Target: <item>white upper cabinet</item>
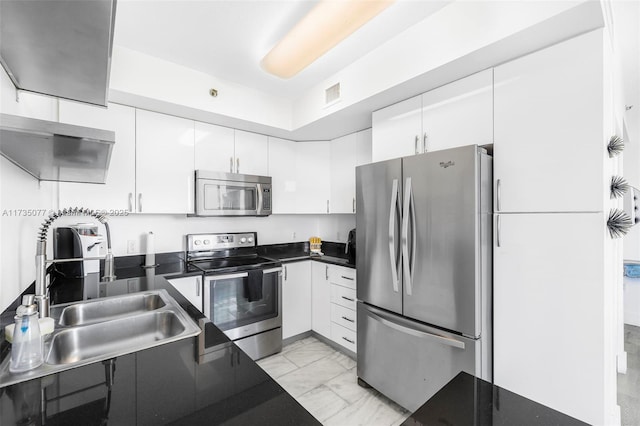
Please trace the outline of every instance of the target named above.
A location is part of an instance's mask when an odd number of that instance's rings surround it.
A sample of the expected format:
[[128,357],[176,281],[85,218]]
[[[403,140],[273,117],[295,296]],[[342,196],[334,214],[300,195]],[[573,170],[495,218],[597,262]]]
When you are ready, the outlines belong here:
[[82,126],[115,131],[115,143],[113,147],[105,184],[91,184],[60,182],[59,187],[59,204],[61,208],[70,207],[84,207],[98,210],[135,212],[135,166],[136,120],[134,108],[110,103],[107,108],[98,107],[69,101],[60,100],[59,105],[59,122]]
[[372,129],[370,128],[365,130],[364,130],[357,133],[356,144],[356,166],[372,163]]
[[355,213],[355,177],[356,157],[357,133],[354,133],[332,140],[330,144],[331,166],[330,177],[331,182],[330,189],[330,213]]
[[268,138],[263,135],[200,122],[195,122],[195,169],[234,173],[239,173],[264,176],[268,174]]
[[236,167],[235,172],[239,173],[264,176],[268,175],[268,137],[263,135],[237,130],[235,130],[235,159]]
[[234,138],[234,129],[200,122],[195,122],[195,169],[233,173],[235,165]]
[[422,98],[420,95],[373,112],[372,117],[372,161],[374,162],[416,154],[422,151]]
[[603,170],[608,136],[603,129],[604,104],[602,34],[596,31],[534,53],[495,68],[494,73],[495,81],[494,212],[585,212],[602,211],[604,187]]
[[158,213],[177,214],[194,213],[194,121],[143,110],[136,110],[136,168],[137,212],[146,213]]
[[268,167],[268,175],[272,177],[272,182],[273,214],[288,214],[297,213],[298,206],[297,199],[298,192],[296,162],[296,146],[299,144],[293,141],[269,137]]
[[327,141],[315,141],[313,142],[299,142],[295,144],[296,148],[296,161],[297,191],[296,202],[297,204],[296,213],[329,213],[330,193],[330,143]]
[[422,135],[423,151],[432,151],[474,144],[481,145],[493,143],[493,70],[489,69],[467,77],[430,91],[422,95]]

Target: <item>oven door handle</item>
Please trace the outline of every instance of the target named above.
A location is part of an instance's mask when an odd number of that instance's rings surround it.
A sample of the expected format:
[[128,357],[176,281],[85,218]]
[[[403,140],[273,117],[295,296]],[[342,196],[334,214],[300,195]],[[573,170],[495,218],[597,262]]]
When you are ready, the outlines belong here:
[[217,281],[229,279],[241,278],[248,277],[248,272],[243,272],[245,273],[237,273],[225,275],[214,275],[209,277],[209,281]]
[[274,267],[276,268],[264,269],[263,271],[263,275],[265,274],[281,272],[283,271],[283,268],[281,267]]

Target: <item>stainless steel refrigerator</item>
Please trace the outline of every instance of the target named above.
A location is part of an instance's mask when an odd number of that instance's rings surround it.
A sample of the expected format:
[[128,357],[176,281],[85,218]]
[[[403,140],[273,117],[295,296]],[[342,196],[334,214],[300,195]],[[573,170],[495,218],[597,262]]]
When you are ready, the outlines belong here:
[[356,169],[357,214],[356,218],[357,240],[356,264],[357,272],[357,377],[410,411],[414,411],[459,372],[464,371],[487,380],[492,381],[492,292],[492,228],[492,159],[483,148],[474,145],[434,152],[361,166]]

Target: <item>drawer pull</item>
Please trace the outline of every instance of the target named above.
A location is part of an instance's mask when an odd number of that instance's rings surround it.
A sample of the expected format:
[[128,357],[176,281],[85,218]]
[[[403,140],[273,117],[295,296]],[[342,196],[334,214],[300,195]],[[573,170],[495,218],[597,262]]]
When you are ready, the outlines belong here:
[[347,277],[342,275],[341,278],[345,279],[346,280],[354,281],[354,278]]
[[343,336],[342,339],[352,344],[356,344],[354,343],[356,342]]
[[352,323],[355,323],[355,320],[349,318],[345,316],[342,316],[341,318]]
[[345,296],[341,296],[342,298],[351,302],[356,301],[352,298],[349,298]]

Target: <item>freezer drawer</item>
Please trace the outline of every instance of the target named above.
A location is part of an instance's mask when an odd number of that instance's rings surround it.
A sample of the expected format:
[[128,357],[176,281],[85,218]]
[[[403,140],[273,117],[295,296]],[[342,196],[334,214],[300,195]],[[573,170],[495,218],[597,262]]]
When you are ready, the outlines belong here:
[[357,307],[357,371],[358,377],[406,409],[413,412],[457,374],[463,371],[480,377],[481,353],[480,340],[475,340],[442,331],[358,302]]

